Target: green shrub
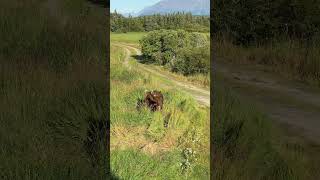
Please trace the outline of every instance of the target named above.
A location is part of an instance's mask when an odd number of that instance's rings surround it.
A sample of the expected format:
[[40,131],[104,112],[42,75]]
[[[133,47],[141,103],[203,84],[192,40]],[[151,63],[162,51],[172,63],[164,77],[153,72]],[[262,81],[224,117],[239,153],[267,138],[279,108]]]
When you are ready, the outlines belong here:
[[171,69],[173,72],[177,72],[181,73],[185,75],[190,75],[198,73],[202,73],[204,74],[209,72],[210,70],[210,61],[207,60],[210,59],[210,55],[208,49],[210,49],[206,46],[204,47],[200,47],[192,49],[188,48],[184,49],[181,49],[177,54],[177,58],[171,62]]
[[183,30],[159,30],[148,33],[140,42],[141,47],[143,55],[152,62],[161,65],[169,66],[173,72],[177,72],[181,73],[185,75],[189,75],[199,73],[205,73],[209,72],[210,65],[209,42],[209,38],[205,34],[199,33],[190,33]]

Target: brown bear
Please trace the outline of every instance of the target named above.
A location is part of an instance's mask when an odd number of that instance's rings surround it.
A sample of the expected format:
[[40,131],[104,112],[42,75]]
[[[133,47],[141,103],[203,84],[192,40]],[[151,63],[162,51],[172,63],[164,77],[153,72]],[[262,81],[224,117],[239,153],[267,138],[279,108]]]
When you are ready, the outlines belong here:
[[164,99],[162,94],[161,91],[157,91],[155,90],[153,91],[147,91],[145,94],[144,100],[138,100],[137,107],[138,108],[142,105],[144,104],[148,106],[151,110],[152,111],[162,110],[163,107],[163,103]]

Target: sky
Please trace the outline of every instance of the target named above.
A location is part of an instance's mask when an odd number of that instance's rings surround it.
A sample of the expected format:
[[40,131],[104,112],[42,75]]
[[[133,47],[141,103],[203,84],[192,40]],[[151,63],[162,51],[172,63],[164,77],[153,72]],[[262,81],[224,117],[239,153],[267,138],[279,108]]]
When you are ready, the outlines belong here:
[[137,13],[138,12],[144,8],[148,6],[154,5],[156,3],[160,1],[161,0],[111,0],[110,3],[111,8],[110,8],[112,13],[116,8],[117,12],[124,13],[129,13],[133,12]]

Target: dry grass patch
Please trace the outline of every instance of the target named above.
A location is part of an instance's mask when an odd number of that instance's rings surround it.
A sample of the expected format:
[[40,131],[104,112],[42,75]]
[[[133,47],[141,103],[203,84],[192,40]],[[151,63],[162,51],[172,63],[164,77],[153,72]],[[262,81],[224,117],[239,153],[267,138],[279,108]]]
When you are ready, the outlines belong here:
[[167,152],[173,150],[177,145],[177,140],[178,138],[173,131],[168,131],[160,141],[152,141],[154,140],[148,138],[146,134],[147,132],[147,127],[139,126],[132,127],[125,125],[116,125],[113,127],[111,127],[110,142],[111,147],[111,151],[115,150],[138,149],[147,154],[154,155],[164,152]]

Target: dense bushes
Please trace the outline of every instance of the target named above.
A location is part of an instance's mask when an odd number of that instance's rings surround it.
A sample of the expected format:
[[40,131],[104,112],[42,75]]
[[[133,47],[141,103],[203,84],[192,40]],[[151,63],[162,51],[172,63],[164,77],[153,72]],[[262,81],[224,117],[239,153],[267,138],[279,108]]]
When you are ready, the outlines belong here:
[[210,69],[210,60],[209,62],[210,57],[207,46],[203,47],[197,47],[194,49],[189,49],[191,48],[186,49],[182,49],[178,51],[178,58],[173,61],[171,67],[172,67],[172,71],[182,73],[185,75],[188,75],[196,73],[208,73]]
[[158,15],[144,16],[134,17],[128,16],[130,17],[125,17],[115,11],[114,13],[111,13],[110,17],[111,28],[111,32],[134,32],[149,31],[163,29],[183,29],[190,32],[194,31],[201,32],[209,32],[210,23],[209,16],[194,16],[190,13],[176,13],[163,15],[157,14]]
[[185,75],[189,75],[199,73],[208,73],[210,66],[209,42],[209,38],[205,34],[197,33],[190,33],[183,30],[158,30],[148,33],[140,42],[140,43],[144,57],[150,61],[150,62],[169,67],[173,72],[177,72],[181,73]]
[[244,44],[259,43],[286,36],[284,37],[303,39],[310,39],[318,33],[319,33],[320,23],[320,1],[308,0],[282,0],[278,1],[272,0],[253,0],[231,1],[218,0],[214,2],[213,19],[215,32],[220,32],[228,34],[238,44]]

